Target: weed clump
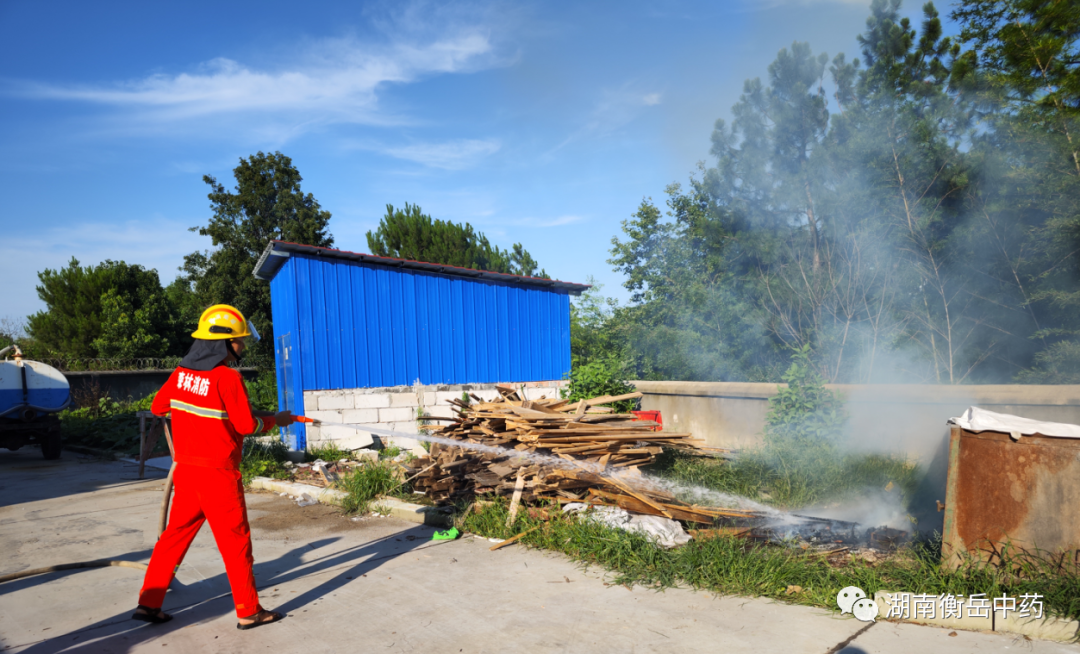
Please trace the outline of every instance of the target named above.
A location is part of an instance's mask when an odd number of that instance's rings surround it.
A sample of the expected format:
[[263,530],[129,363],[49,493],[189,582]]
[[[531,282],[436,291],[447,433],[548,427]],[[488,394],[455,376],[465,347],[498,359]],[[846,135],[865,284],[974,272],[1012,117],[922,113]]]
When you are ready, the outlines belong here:
[[308,448],[304,454],[304,461],[310,463],[320,460],[329,463],[352,458],[352,451],[340,448],[334,441],[327,441]]
[[248,486],[253,478],[261,476],[277,479],[287,479],[292,475],[284,464],[287,459],[287,448],[279,437],[261,438],[254,436],[247,436],[244,441],[243,452],[240,468],[244,487]]
[[400,470],[390,463],[381,462],[366,462],[337,482],[336,487],[348,493],[342,505],[346,513],[365,513],[371,510],[371,503],[379,497],[385,495],[406,496],[411,493],[411,488],[401,480]]

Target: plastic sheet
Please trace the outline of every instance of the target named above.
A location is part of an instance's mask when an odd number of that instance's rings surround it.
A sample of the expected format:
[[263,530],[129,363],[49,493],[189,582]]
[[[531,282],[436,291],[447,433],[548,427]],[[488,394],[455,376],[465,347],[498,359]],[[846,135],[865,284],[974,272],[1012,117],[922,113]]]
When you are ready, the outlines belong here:
[[571,503],[564,506],[562,510],[568,513],[580,513],[584,518],[606,526],[634,533],[642,533],[662,547],[669,549],[688,543],[691,539],[678,521],[658,516],[632,514],[618,507],[590,507],[583,503]]
[[1049,437],[1072,438],[1080,438],[1080,425],[1039,421],[1012,415],[993,412],[972,406],[967,409],[960,417],[952,418],[947,422],[971,432],[992,431],[1010,434],[1013,440],[1019,440],[1022,435],[1032,435],[1037,434]]

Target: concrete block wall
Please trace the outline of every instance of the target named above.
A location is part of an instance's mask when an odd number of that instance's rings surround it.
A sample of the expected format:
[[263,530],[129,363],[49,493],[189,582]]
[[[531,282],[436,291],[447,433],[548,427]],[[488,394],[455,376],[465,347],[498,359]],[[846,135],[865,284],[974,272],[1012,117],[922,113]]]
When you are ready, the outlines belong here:
[[[948,434],[947,419],[961,415],[970,405],[994,411],[1044,421],[1080,424],[1080,385],[826,385],[845,398],[850,421],[853,448],[904,453],[923,463],[928,463]],[[661,411],[665,429],[672,431],[688,431],[715,447],[740,449],[760,445],[771,396],[776,396],[778,384],[718,382],[634,381],[636,388],[643,393],[642,409]]]
[[[486,402],[500,397],[495,384],[449,385],[417,385],[409,386],[313,391],[304,391],[305,416],[321,421],[322,425],[307,425],[307,439],[309,447],[317,446],[321,443],[332,442],[347,450],[372,446],[376,439],[419,453],[423,452],[418,440],[401,434],[418,434],[418,420],[421,416],[449,417],[453,415],[449,400],[461,398],[464,392],[479,396]],[[566,385],[566,380],[507,384],[524,393],[527,399],[534,399],[558,397],[560,389]],[[397,435],[386,434],[389,430]]]

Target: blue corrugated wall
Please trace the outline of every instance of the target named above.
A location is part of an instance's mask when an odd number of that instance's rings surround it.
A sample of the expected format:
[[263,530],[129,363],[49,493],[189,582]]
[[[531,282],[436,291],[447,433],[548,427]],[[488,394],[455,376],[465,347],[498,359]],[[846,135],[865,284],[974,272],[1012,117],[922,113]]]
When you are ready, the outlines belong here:
[[419,379],[422,384],[452,384],[560,380],[570,369],[569,295],[564,292],[293,254],[270,283],[279,379],[287,372],[282,336],[292,339],[288,363],[296,368],[287,384],[279,383],[279,402],[285,407],[287,385],[300,405],[288,407],[301,414],[303,390],[313,390],[410,385]]
[[[278,392],[278,409],[291,411],[296,415],[304,415],[302,381],[300,377],[300,366],[296,365],[299,355],[296,338],[298,333],[297,294],[292,267],[287,263],[271,281],[271,308],[274,327],[274,344]],[[293,450],[304,450],[306,445],[306,429],[302,423],[296,423],[282,430],[286,444]]]

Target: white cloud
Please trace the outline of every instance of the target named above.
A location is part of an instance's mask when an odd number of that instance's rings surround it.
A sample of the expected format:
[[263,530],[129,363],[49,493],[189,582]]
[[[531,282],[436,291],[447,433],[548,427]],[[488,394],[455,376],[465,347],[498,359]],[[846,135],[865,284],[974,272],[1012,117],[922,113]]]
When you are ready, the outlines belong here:
[[590,114],[580,127],[574,131],[556,146],[545,153],[543,157],[549,157],[571,143],[590,138],[601,138],[611,135],[638,118],[646,108],[660,104],[662,96],[659,92],[643,93],[634,82],[628,82],[617,88],[602,89],[598,98]]
[[528,223],[531,226],[545,228],[557,227],[582,221],[584,219],[582,216],[572,215],[565,215],[547,220],[539,220]]
[[507,224],[519,227],[540,228],[549,228],[563,226],[579,222],[585,219],[583,216],[567,214],[553,218],[546,218],[528,217],[524,218],[498,221],[503,224]]
[[107,259],[141,265],[156,269],[163,285],[171,283],[175,278],[186,254],[211,247],[210,239],[187,230],[201,220],[182,221],[157,217],[118,223],[82,223],[48,229],[9,233],[0,243],[0,279],[5,279],[5,301],[0,316],[23,317],[44,308],[36,293],[37,273],[46,269],[64,268],[73,256],[84,266],[97,264]]
[[405,145],[391,146],[359,145],[355,147],[379,152],[400,159],[419,163],[430,167],[448,170],[459,170],[471,167],[482,159],[496,153],[501,147],[501,143],[494,139],[461,139],[437,143],[413,143]]
[[387,85],[412,83],[432,75],[463,73],[503,64],[488,29],[481,23],[466,24],[451,19],[425,30],[395,28],[395,22],[382,26],[390,34],[379,43],[350,37],[323,39],[298,47],[285,65],[244,63],[223,56],[194,66],[188,71],[152,74],[143,78],[94,84],[67,84],[24,81],[7,84],[6,94],[28,98],[97,105],[112,108],[113,132],[119,128],[134,134],[195,124],[204,130],[212,119],[231,130],[240,124],[245,132],[284,139],[317,126],[338,123],[377,125],[400,124],[409,119],[380,108],[379,96]]

